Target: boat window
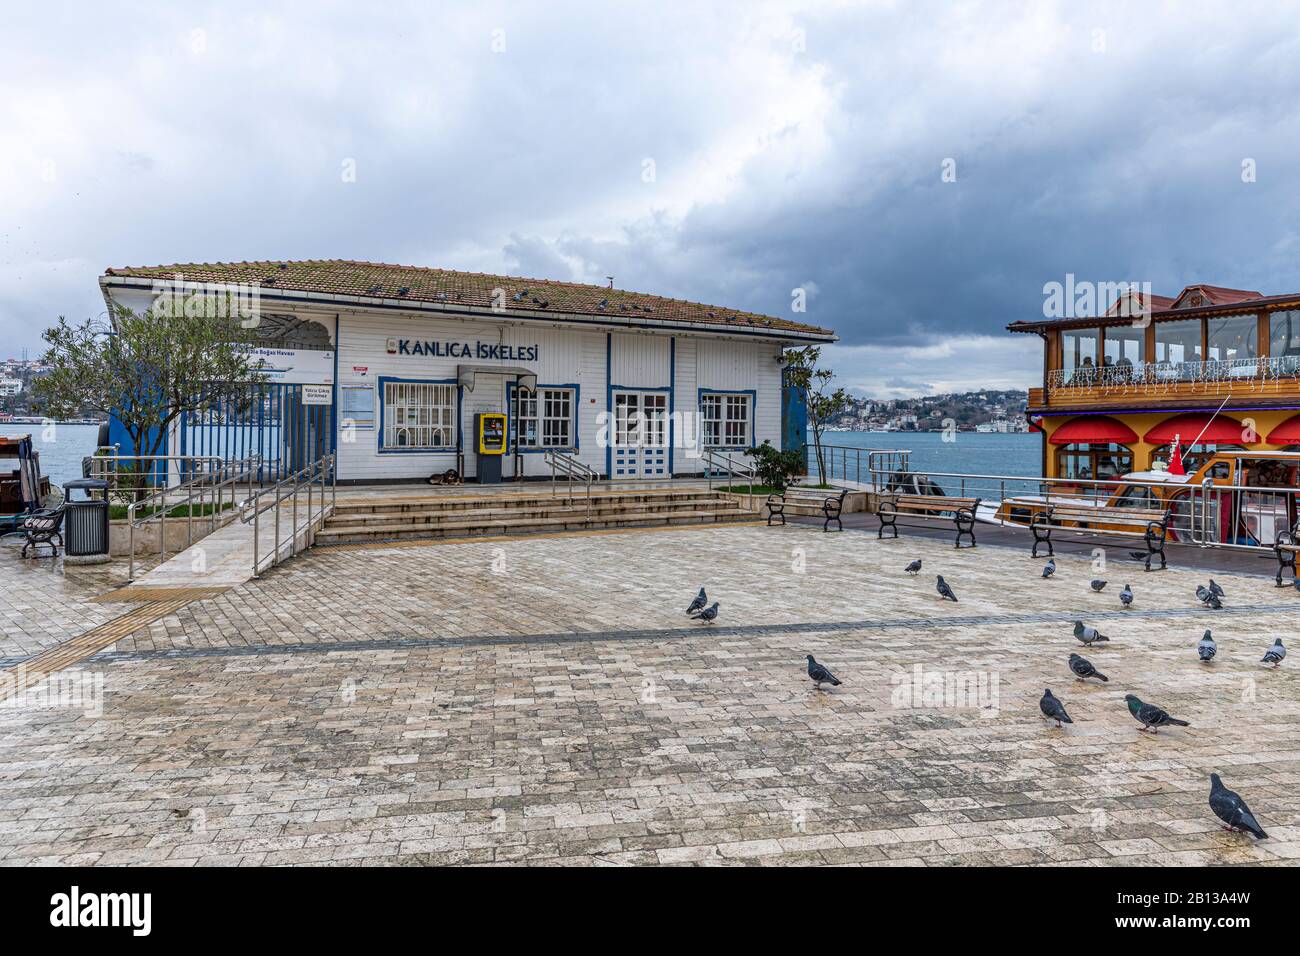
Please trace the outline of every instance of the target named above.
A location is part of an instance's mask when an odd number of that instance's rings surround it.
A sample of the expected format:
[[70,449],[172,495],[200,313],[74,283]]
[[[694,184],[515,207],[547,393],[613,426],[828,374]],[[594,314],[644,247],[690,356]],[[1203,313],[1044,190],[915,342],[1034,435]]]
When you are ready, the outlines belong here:
[[1125,487],[1119,495],[1114,504],[1115,507],[1148,510],[1161,508],[1159,497],[1153,489],[1145,486],[1130,486]]
[[1061,335],[1062,347],[1062,366],[1065,371],[1065,380],[1070,384],[1087,384],[1094,375],[1098,362],[1098,345],[1101,331],[1097,328],[1064,330]]
[[1239,459],[1240,477],[1237,483],[1252,487],[1276,488],[1281,487],[1293,487],[1297,485],[1297,462],[1278,459]]
[[1109,327],[1104,330],[1104,365],[1130,369],[1145,362],[1145,329],[1130,325]]
[[1258,321],[1255,315],[1212,318],[1208,320],[1208,358],[1213,361],[1217,360],[1226,361],[1253,358],[1258,355]]
[[1187,362],[1198,362],[1202,360],[1202,324],[1200,320],[1180,320],[1176,321],[1154,323],[1156,352],[1155,362],[1169,365],[1176,365]]
[[1098,444],[1075,443],[1061,446],[1058,450],[1058,477],[1077,480],[1113,480],[1133,469],[1133,455],[1127,446],[1116,444]]
[[1286,363],[1273,363],[1283,365],[1283,369],[1294,375],[1300,368],[1300,310],[1287,310],[1270,315],[1270,356],[1276,359],[1286,359]]

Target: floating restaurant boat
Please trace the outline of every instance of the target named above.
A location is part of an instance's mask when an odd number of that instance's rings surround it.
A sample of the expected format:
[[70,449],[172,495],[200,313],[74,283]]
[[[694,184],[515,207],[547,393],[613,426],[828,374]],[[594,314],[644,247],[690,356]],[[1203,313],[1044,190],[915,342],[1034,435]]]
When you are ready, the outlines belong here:
[[1171,510],[1171,527],[1202,542],[1271,546],[1279,534],[1295,533],[1300,482],[1300,293],[1265,296],[1259,292],[1193,284],[1173,298],[1128,291],[1100,318],[1049,318],[1011,323],[1010,332],[1038,334],[1044,342],[1043,386],[1029,390],[1027,413],[1031,428],[1044,434],[1042,468],[1050,494],[1007,499],[997,508],[996,519],[1025,524],[1055,496],[1092,503],[1099,507]]

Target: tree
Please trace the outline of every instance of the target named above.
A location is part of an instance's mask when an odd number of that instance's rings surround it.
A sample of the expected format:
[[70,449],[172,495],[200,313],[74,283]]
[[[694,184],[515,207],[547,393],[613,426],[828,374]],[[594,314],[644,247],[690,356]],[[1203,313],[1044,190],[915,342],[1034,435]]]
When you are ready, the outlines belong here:
[[[169,308],[161,306],[139,313],[118,305],[112,310],[110,321],[92,319],[75,326],[62,317],[42,334],[48,348],[41,360],[51,369],[34,384],[34,393],[44,412],[53,417],[71,417],[89,411],[118,417],[139,456],[157,456],[165,449],[169,428],[179,417],[218,402],[237,404],[248,399],[249,386],[265,381],[260,362],[249,357],[254,335],[222,309]],[[126,470],[137,476],[128,486],[140,493],[148,464],[140,461]]]
[[821,357],[821,347],[808,346],[801,348],[784,350],[782,360],[786,368],[787,382],[799,391],[807,411],[809,426],[813,434],[815,454],[820,479],[824,484],[828,475],[822,443],[822,434],[826,423],[844,411],[851,403],[851,398],[842,387],[828,392],[835,374],[831,369],[817,367]]

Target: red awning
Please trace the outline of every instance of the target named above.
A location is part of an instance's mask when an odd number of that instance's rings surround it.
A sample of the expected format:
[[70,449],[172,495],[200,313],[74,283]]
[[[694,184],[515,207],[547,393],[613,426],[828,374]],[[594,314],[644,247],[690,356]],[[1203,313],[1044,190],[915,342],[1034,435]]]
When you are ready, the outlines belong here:
[[1271,431],[1267,437],[1266,442],[1270,444],[1284,445],[1289,444],[1300,444],[1300,416],[1296,416],[1287,420]]
[[1083,416],[1072,419],[1057,429],[1050,437],[1051,444],[1129,444],[1137,441],[1137,435],[1129,427],[1119,420],[1106,416]]
[[1235,419],[1221,415],[1214,417],[1208,414],[1186,414],[1171,418],[1153,427],[1145,436],[1145,442],[1157,445],[1169,444],[1179,435],[1184,449],[1195,442],[1219,444],[1243,444],[1244,426]]

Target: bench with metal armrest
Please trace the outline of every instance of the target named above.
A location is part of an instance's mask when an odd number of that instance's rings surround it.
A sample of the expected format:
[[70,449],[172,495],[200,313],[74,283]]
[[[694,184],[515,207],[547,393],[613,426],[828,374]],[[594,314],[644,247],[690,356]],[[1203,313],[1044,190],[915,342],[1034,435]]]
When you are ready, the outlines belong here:
[[1283,584],[1283,571],[1290,569],[1293,580],[1297,575],[1297,568],[1296,563],[1297,555],[1300,551],[1300,519],[1295,526],[1289,529],[1283,529],[1277,533],[1273,546],[1279,565],[1276,577],[1276,583],[1278,587],[1289,586]]
[[63,544],[61,533],[65,512],[65,508],[61,505],[59,508],[34,511],[23,517],[19,529],[26,536],[21,552],[23,559],[27,556],[28,550],[36,548],[43,544],[48,544],[52,550],[52,555],[56,556]]
[[[1053,530],[1076,531],[1089,534],[1141,538],[1146,548],[1145,569],[1150,572],[1152,557],[1159,556],[1162,570],[1167,566],[1164,549],[1167,539],[1170,510],[1122,508],[1065,503],[1048,503],[1035,513],[1030,524],[1034,539],[1031,555],[1037,558],[1039,545],[1046,544],[1048,555],[1055,554],[1051,538]],[[1098,528],[1097,524],[1109,526]]]
[[881,524],[877,538],[883,538],[884,529],[892,529],[894,539],[898,537],[897,518],[901,512],[925,518],[951,519],[956,529],[955,548],[961,548],[963,536],[969,538],[971,547],[977,546],[973,530],[980,499],[972,497],[952,497],[937,495],[897,495],[879,500],[877,514]]
[[843,530],[841,515],[848,489],[843,489],[837,495],[818,496],[810,492],[793,492],[785,494],[770,494],[766,503],[768,514],[767,524],[771,527],[774,518],[779,518],[782,525],[786,523],[785,509],[791,498],[795,499],[793,503],[809,502],[811,506],[815,506],[817,497],[821,497],[820,505],[824,519],[823,530],[828,532],[830,523],[835,522],[839,531]]

